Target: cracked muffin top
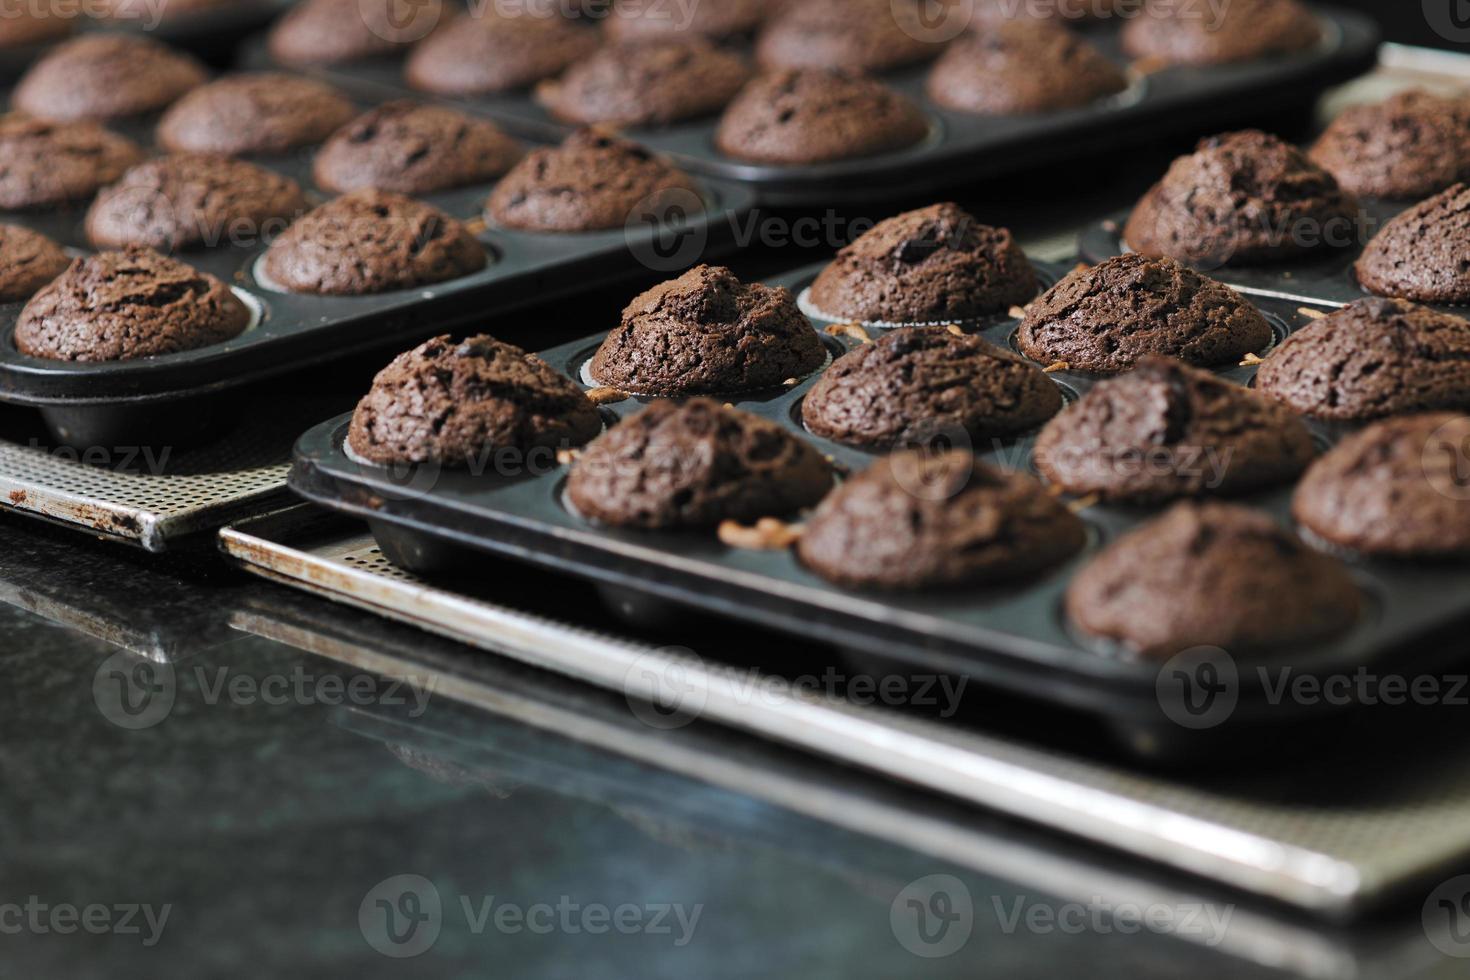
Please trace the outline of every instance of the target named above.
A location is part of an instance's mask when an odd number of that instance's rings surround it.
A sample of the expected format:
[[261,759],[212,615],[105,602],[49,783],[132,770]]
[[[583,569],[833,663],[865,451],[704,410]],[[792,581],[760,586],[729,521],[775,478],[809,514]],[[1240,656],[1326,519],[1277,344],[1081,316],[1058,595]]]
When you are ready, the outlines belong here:
[[1137,203],[1124,231],[1124,239],[1132,250],[1149,256],[1167,256],[1196,266],[1213,267],[1229,262],[1240,264],[1262,263],[1292,258],[1318,249],[1357,244],[1356,203],[1329,173],[1310,160],[1296,147],[1262,131],[1248,130],[1202,139],[1194,153],[1175,160],[1164,177]]
[[485,250],[459,222],[431,206],[395,193],[367,189],[347,193],[305,214],[273,241],[264,258],[264,271],[275,285],[292,292],[343,295],[360,295],[421,286],[453,279],[482,269],[487,263]]
[[52,49],[22,76],[11,95],[11,107],[35,117],[56,122],[109,119],[133,116],[164,108],[190,90],[204,84],[208,77],[200,64],[191,57],[146,37],[98,32],[75,38]]
[[672,203],[687,209],[704,210],[698,187],[689,177],[639,145],[589,128],[572,133],[559,147],[534,149],[499,182],[487,202],[486,218],[504,227],[533,231],[572,232],[621,228],[645,215],[659,218]]
[[842,356],[827,370],[802,400],[802,421],[812,433],[841,443],[872,449],[884,449],[912,441],[924,441],[943,433],[962,431],[975,443],[1007,437],[1036,428],[1059,411],[1064,401],[1058,387],[1034,364],[977,336],[957,334],[942,326],[896,329]]
[[833,69],[780,70],[761,75],[747,85],[727,108],[716,132],[716,146],[721,153],[740,160],[769,163],[809,164],[870,156],[907,147],[923,140],[929,131],[929,121],[915,103],[876,80]]
[[22,226],[0,223],[0,304],[28,300],[38,290],[66,270],[71,261],[61,247],[47,237]]
[[951,45],[929,74],[925,90],[936,103],[955,110],[982,115],[1011,115],[1049,112],[1084,106],[1104,97],[1124,91],[1129,85],[1125,72],[1084,39],[1052,20],[1008,20],[973,31]]
[[120,251],[104,251],[73,261],[68,269],[32,297],[22,310],[14,335],[17,350],[26,355],[61,360],[84,361],[126,360],[184,351],[222,342],[240,334],[250,323],[249,309],[220,280],[145,247],[130,247]]
[[412,88],[441,95],[463,96],[504,92],[524,88],[558,73],[592,53],[599,44],[597,33],[562,16],[545,16],[530,12],[514,15],[498,14],[491,11],[478,16],[458,16],[414,48],[405,66],[405,77]]
[[442,334],[397,357],[375,377],[372,387],[355,408],[347,441],[355,455],[376,463],[435,463],[457,467],[490,461],[488,453],[582,446],[601,432],[601,416],[581,388],[537,356],[486,335],[475,335],[458,342]]
[[1084,525],[1065,505],[1047,494],[1032,476],[986,465],[968,452],[952,450],[944,453],[900,452],[878,460],[865,471],[844,482],[816,509],[797,545],[801,562],[821,577],[846,588],[894,591],[1007,584],[1033,577],[1070,559],[1087,543]]
[[833,486],[832,466],[813,448],[777,424],[703,397],[679,402],[660,400],[614,426],[584,449],[572,467],[567,486],[568,499],[582,517],[614,526],[649,530],[713,526],[724,520],[750,522],[765,517],[782,517],[816,504]]
[[559,79],[543,81],[536,89],[536,98],[555,117],[569,123],[659,126],[708,115],[723,109],[751,77],[750,69],[739,55],[697,38],[605,46],[568,69]]
[[140,149],[130,141],[91,122],[53,123],[16,114],[0,115],[0,159],[5,160],[0,172],[0,210],[29,210],[68,205],[86,201],[102,187],[114,182],[129,168],[143,159]]
[[1260,392],[1307,416],[1338,421],[1357,421],[1424,411],[1470,408],[1470,323],[1462,318],[1403,301],[1370,297],[1343,307],[1297,331],[1272,352],[1258,371],[1255,385]]
[[1290,409],[1216,376],[1168,357],[1148,356],[1127,374],[1105,379],[1049,423],[1039,436],[1033,456],[1039,471],[1050,483],[1078,496],[1096,494],[1106,501],[1147,504],[1188,496],[1240,494],[1287,482],[1301,473],[1314,457],[1314,446],[1308,429]]
[[919,5],[885,0],[791,0],[768,20],[757,39],[755,53],[757,62],[766,69],[796,69],[819,68],[861,72],[879,72],[936,57],[945,46],[934,38],[920,15]]
[[1366,555],[1406,558],[1463,558],[1470,555],[1470,490],[1465,479],[1466,446],[1470,446],[1470,418],[1452,413],[1432,413],[1382,421],[1347,437],[1312,466],[1295,491],[1292,510],[1295,520],[1324,541]]
[[1147,354],[1164,354],[1202,367],[1237,363],[1245,354],[1260,351],[1274,339],[1271,327],[1259,311],[1231,288],[1168,259],[1127,254],[1072,272],[1029,306],[1016,339],[1023,353],[1044,364],[1064,363],[1072,370],[1111,375],[1128,369]]
[[1168,0],[1147,0],[1140,14],[1131,18],[1122,30],[1123,49],[1132,57],[1154,59],[1167,64],[1211,65],[1252,60],[1306,50],[1319,42],[1323,33],[1314,15],[1296,0],[1231,0],[1203,17],[1200,4],[1179,3]]
[[1376,295],[1431,303],[1470,304],[1470,185],[1457,184],[1393,218],[1371,239],[1353,268],[1360,284]]
[[1395,199],[1414,199],[1434,194],[1470,177],[1470,96],[1444,97],[1422,90],[1411,90],[1395,94],[1382,102],[1349,107],[1336,117],[1310,149],[1311,159],[1334,175],[1342,188],[1354,194]]
[[1175,505],[1162,516],[1118,538],[1074,578],[1066,594],[1066,613],[1083,632],[1124,645],[1147,658],[1163,660],[1199,646],[1218,647],[1233,655],[1272,651],[1296,653],[1301,645],[1334,637],[1348,630],[1356,620],[1363,597],[1343,564],[1308,547],[1265,512],[1231,504],[1183,502]]
[[163,250],[179,250],[237,242],[257,242],[282,229],[309,206],[300,188],[293,180],[254,164],[217,154],[175,153],[145,161],[127,171],[119,181],[99,193],[85,217],[88,240],[97,247],[142,245]]
[[447,5],[441,0],[420,0],[404,9],[384,0],[303,0],[293,6],[273,26],[267,39],[271,58],[282,64],[295,66],[335,64],[394,55],[419,41],[440,25]]
[[868,322],[917,323],[965,320],[1005,311],[1035,297],[1038,289],[1036,273],[1008,230],[983,225],[953,202],[915,210],[884,220],[842,249],[811,285],[810,301],[826,315]]
[[340,193],[367,188],[410,194],[424,194],[479,183],[487,183],[506,172],[524,155],[521,145],[488,120],[475,118],[446,107],[403,100],[384,103],[355,118],[331,135],[314,157],[313,180],[324,189]]
[[596,382],[634,393],[667,396],[695,394],[724,394],[772,388],[809,374],[824,364],[827,350],[787,289],[740,281],[729,268],[701,265],[638,296],[623,312],[620,325],[611,332],[597,351],[588,370]]
[[158,142],[169,150],[229,154],[280,154],[296,147],[318,143],[357,114],[354,105],[332,87],[314,80],[280,73],[250,73],[220,79],[186,94],[165,113],[156,130]]

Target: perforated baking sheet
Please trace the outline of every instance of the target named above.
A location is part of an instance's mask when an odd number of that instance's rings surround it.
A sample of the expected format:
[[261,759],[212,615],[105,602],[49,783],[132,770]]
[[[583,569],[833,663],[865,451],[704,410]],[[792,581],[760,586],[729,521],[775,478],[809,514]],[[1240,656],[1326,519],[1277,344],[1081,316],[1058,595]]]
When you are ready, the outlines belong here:
[[0,408],[10,424],[0,426],[0,507],[158,553],[183,540],[287,502],[284,480],[290,465],[290,450],[298,431],[326,405],[341,407],[347,402],[334,397],[315,397],[267,410],[268,402],[262,401],[237,424],[206,445],[195,448],[164,446],[92,446],[82,451],[54,444],[23,409]]

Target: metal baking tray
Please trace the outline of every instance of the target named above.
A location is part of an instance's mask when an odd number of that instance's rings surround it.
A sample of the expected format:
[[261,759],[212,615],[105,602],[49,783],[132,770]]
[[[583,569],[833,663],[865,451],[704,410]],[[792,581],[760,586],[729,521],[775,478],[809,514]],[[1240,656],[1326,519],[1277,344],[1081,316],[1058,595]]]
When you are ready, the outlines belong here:
[[[352,461],[342,447],[350,416],[340,416],[308,430],[297,445],[289,486],[311,502],[369,521],[386,556],[407,569],[449,581],[479,553],[507,555],[595,580],[624,597],[630,593],[660,600],[618,600],[641,616],[669,615],[672,607],[691,606],[862,652],[886,664],[964,676],[1023,695],[1094,713],[1112,722],[1126,742],[1144,754],[1194,756],[1226,738],[1237,744],[1242,727],[1266,730],[1327,713],[1326,704],[1282,703],[1267,697],[1266,677],[1241,669],[1238,705],[1228,725],[1188,732],[1161,715],[1156,684],[1160,667],[1091,643],[1070,630],[1060,608],[1069,579],[1106,544],[1158,511],[1094,505],[1082,512],[1091,537],[1084,553],[1039,581],[1011,588],[884,595],[843,590],[806,571],[791,553],[726,549],[711,531],[646,533],[598,527],[576,516],[562,501],[565,470],[523,479],[411,468],[398,472]],[[1329,644],[1289,652],[1296,674],[1321,678],[1392,663],[1397,670],[1428,671],[1458,656],[1452,633],[1470,612],[1470,568],[1356,561],[1352,567],[1370,602],[1353,631]],[[810,436],[799,422],[799,405],[815,376],[790,389],[762,396],[736,397],[734,405],[780,423],[851,471],[863,470],[875,455]],[[1012,469],[1029,469],[1034,435],[973,448],[984,458]],[[544,352],[550,365],[576,379],[600,340],[600,335]],[[1280,339],[1311,320],[1289,302],[1259,300]],[[1290,487],[1243,498],[1283,521],[1289,520]],[[1086,375],[1062,372],[1051,375],[1067,398],[1077,398],[1095,381]],[[1018,323],[1001,316],[979,330],[994,343],[1008,345]],[[774,281],[801,293],[820,268],[816,265]],[[646,400],[632,399],[604,407],[620,418],[641,410]],[[1255,368],[1241,366],[1219,372],[1229,380],[1248,385]],[[1330,445],[1341,431],[1314,425],[1320,445]]]
[[[707,179],[701,182],[708,210],[662,230],[641,222],[624,229],[574,234],[542,234],[487,228],[479,213],[492,185],[479,185],[423,196],[424,200],[469,223],[490,259],[483,271],[429,287],[363,296],[321,296],[285,293],[260,282],[255,270],[266,244],[255,240],[180,252],[178,258],[229,283],[257,313],[255,324],[233,340],[189,351],[127,361],[69,362],[22,356],[14,345],[14,329],[23,303],[0,304],[0,401],[37,408],[56,437],[73,445],[88,446],[147,441],[156,444],[196,441],[240,410],[231,393],[241,386],[369,350],[395,350],[461,323],[540,302],[551,292],[562,295],[646,273],[672,237],[681,254],[713,255],[732,244],[740,218],[753,206],[753,193],[739,184]],[[2,219],[40,231],[78,254],[91,251],[82,228],[86,206],[38,213],[5,213]],[[297,180],[314,205],[333,196],[314,189],[311,172],[312,149],[253,161]],[[150,148],[155,117],[115,124],[113,129]]]
[[[1347,727],[1326,753],[1288,740],[1269,765],[1159,773],[1120,763],[1069,719],[1038,709],[992,711],[973,687],[963,697],[971,711],[944,724],[904,710],[826,695],[753,697],[765,679],[796,676],[811,663],[841,663],[840,654],[798,640],[783,646],[777,669],[753,671],[745,663],[771,640],[742,626],[699,618],[678,637],[694,649],[671,648],[669,634],[607,629],[585,610],[575,581],[560,589],[506,561],[481,560],[478,579],[451,586],[415,576],[390,563],[362,524],[304,505],[224,529],[220,545],[231,559],[261,577],[470,646],[445,643],[289,595],[255,597],[231,615],[235,626],[364,670],[427,685],[443,697],[721,785],[743,773],[735,788],[815,817],[1064,894],[1109,895],[1124,882],[1143,888],[1143,869],[1113,868],[1105,853],[1088,855],[1089,874],[1069,860],[1066,839],[1048,838],[1026,848],[1021,827],[991,827],[985,814],[904,789],[915,787],[1043,826],[1102,847],[1329,918],[1353,918],[1400,897],[1421,902],[1436,874],[1447,874],[1470,853],[1470,778],[1444,763],[1466,737],[1450,708],[1428,729],[1406,724]],[[1421,966],[1435,959],[1417,922],[1391,943],[1374,927],[1327,935],[1278,915],[1241,909],[1243,929],[1230,931],[1229,953],[1306,976],[1355,978],[1358,968],[1384,964],[1385,946]],[[698,693],[697,710],[661,726],[649,724],[630,678],[662,677],[686,695]],[[746,740],[744,732],[851,767],[833,770]],[[353,727],[398,728],[395,741],[424,743],[431,735],[376,717]],[[609,695],[532,673],[501,657],[606,689]],[[1392,769],[1393,780],[1362,779],[1362,773]],[[559,691],[553,705],[535,691]],[[866,773],[890,782],[869,788]]]
[[290,465],[292,445],[304,418],[324,411],[339,411],[352,405],[356,395],[327,388],[303,393],[286,402],[274,391],[251,389],[243,394],[237,419],[221,428],[216,440],[192,447],[113,442],[76,447],[56,443],[32,411],[0,405],[0,509],[39,519],[99,538],[158,552],[211,547],[213,532],[231,521],[263,512],[290,499],[284,484]]
[[[1368,71],[1374,66],[1380,33],[1368,17],[1330,7],[1316,7],[1325,36],[1312,51],[1243,64],[1204,68],[1174,67],[1143,76],[1135,72],[1130,90],[1086,108],[1030,116],[986,117],[952,111],[930,102],[923,92],[928,65],[904,69],[885,76],[887,82],[916,101],[931,119],[930,139],[912,148],[873,157],[804,166],[751,164],[729,159],[714,148],[715,119],[699,120],[662,129],[631,128],[627,135],[678,161],[692,172],[758,186],[762,203],[801,205],[811,201],[844,202],[922,194],[935,189],[1079,157],[1126,143],[1246,117],[1265,103],[1280,108],[1286,99],[1305,106],[1330,87]],[[496,119],[510,130],[536,140],[558,140],[573,128],[551,118],[527,92],[476,98],[435,98]],[[388,60],[308,70],[343,87],[387,97],[427,97],[405,85],[399,61]],[[1114,26],[1103,24],[1087,30],[1087,36],[1119,64],[1128,65]],[[266,57],[257,48],[250,57],[258,63]]]

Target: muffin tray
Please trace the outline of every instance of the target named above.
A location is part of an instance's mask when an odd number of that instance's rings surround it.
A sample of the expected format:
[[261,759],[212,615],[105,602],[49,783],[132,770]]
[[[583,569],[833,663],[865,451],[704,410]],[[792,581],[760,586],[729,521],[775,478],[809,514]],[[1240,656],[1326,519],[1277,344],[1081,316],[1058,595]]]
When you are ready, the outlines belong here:
[[[1242,891],[1332,918],[1357,917],[1436,874],[1451,875],[1470,849],[1470,774],[1442,762],[1466,740],[1453,709],[1381,726],[1357,726],[1326,754],[1292,739],[1272,764],[1222,772],[1149,773],[1116,758],[1078,720],[965,690],[957,716],[939,722],[918,712],[835,696],[808,699],[749,697],[752,653],[773,646],[762,632],[705,620],[690,651],[665,646],[657,634],[612,627],[580,607],[583,590],[552,575],[520,576],[506,561],[481,560],[476,578],[447,585],[416,578],[387,563],[363,524],[301,505],[224,529],[220,548],[246,571],[303,592],[252,597],[230,616],[238,629],[299,647],[357,670],[410,681],[479,710],[502,713],[536,691],[560,691],[568,703],[552,712],[542,703],[515,716],[546,732],[581,739],[715,782],[744,771],[738,788],[845,828],[870,809],[870,793],[904,795],[892,817],[855,828],[884,838],[893,834],[922,850],[1048,890],[1028,877],[1050,867],[1079,899],[1111,894],[1142,869],[1111,866],[1115,853],[1218,882]],[[1376,933],[1360,923],[1352,933],[1317,937],[1302,921],[1239,914],[1228,931],[1233,944],[1255,936],[1243,954],[1261,962],[1292,962],[1309,977],[1375,976],[1366,948],[1359,964],[1343,958]],[[646,724],[647,713],[629,710],[627,676],[676,675],[703,695],[698,718],[673,733]],[[795,640],[759,678],[799,676],[832,654]],[[1053,868],[1059,851],[1075,838],[1108,850],[1087,852],[1087,864],[1107,860],[1109,869]],[[1025,831],[1013,819],[994,825],[995,812],[1049,830],[1036,855],[1024,852]],[[438,700],[420,725],[444,724],[444,704]],[[1405,946],[1423,947],[1423,933],[1415,916]],[[1362,780],[1361,773],[1391,767],[1397,778]],[[674,794],[659,804],[674,808],[690,794]],[[1148,872],[1146,890],[1166,883]],[[884,780],[866,788],[865,772]]]
[[[743,163],[719,154],[714,143],[717,118],[698,120],[661,129],[630,128],[626,135],[674,159],[692,173],[759,186],[762,203],[804,205],[815,199],[835,203],[897,197],[1081,157],[1087,153],[1170,132],[1192,130],[1242,117],[1264,103],[1280,107],[1286,94],[1305,105],[1329,87],[1368,71],[1375,64],[1379,33],[1371,20],[1358,14],[1325,7],[1316,8],[1324,27],[1324,41],[1310,52],[1246,64],[1201,68],[1170,68],[1144,76],[1132,72],[1134,84],[1123,93],[1081,109],[1026,116],[985,117],[944,109],[923,95],[928,65],[891,72],[884,80],[917,102],[931,120],[930,138],[912,148],[873,157],[802,166]],[[377,97],[431,98],[492,117],[513,133],[537,140],[558,141],[574,128],[555,120],[526,92],[476,98],[434,98],[406,86],[399,61],[389,60],[307,70],[348,90],[373,93]],[[1088,38],[1119,64],[1127,64],[1114,27],[1102,25],[1087,29]]]
[[[477,551],[508,555],[590,578],[604,585],[612,602],[637,618],[666,618],[683,605],[755,622],[840,646],[894,665],[972,677],[1022,694],[1106,716],[1139,751],[1170,754],[1210,740],[1218,731],[1189,732],[1167,720],[1155,692],[1159,667],[1073,634],[1060,611],[1068,579],[1106,544],[1158,511],[1092,505],[1082,511],[1091,539],[1083,554],[1045,578],[1018,587],[904,595],[853,592],[837,588],[804,569],[790,552],[736,550],[720,544],[713,530],[649,533],[601,528],[578,517],[563,501],[565,470],[518,478],[414,468],[399,471],[355,462],[342,448],[350,417],[343,415],[309,430],[297,445],[289,486],[312,502],[367,520],[384,552],[395,563],[419,574],[450,576]],[[1457,653],[1446,635],[1470,612],[1470,567],[1353,563],[1368,600],[1367,610],[1352,632],[1329,645],[1289,652],[1296,675],[1330,676],[1390,661],[1395,672],[1427,670]],[[799,403],[816,379],[810,377],[787,391],[732,399],[737,407],[777,421],[833,458],[841,469],[861,471],[875,456],[806,434],[799,420]],[[1263,677],[1241,668],[1239,704],[1230,722],[1274,723],[1322,713],[1323,704],[1269,703]],[[981,457],[1011,469],[1030,468],[1031,436],[974,448]],[[576,379],[602,337],[593,337],[545,352],[550,365]],[[1264,298],[1257,301],[1280,338],[1311,321],[1294,303]],[[1289,488],[1246,498],[1284,522],[1289,519]],[[974,328],[996,344],[1010,345],[1017,321],[1000,317]],[[1064,372],[1051,375],[1070,400],[1086,391],[1094,379]],[[819,270],[815,266],[774,281],[801,293]],[[640,411],[645,400],[632,399],[605,407],[614,417]],[[1255,368],[1234,366],[1221,375],[1249,385]],[[1340,434],[1320,426],[1315,434],[1324,447]],[[845,339],[833,347],[837,355],[851,342]]]
[[[1339,307],[1374,295],[1358,283],[1353,267],[1368,241],[1389,219],[1413,206],[1413,202],[1361,199],[1360,203],[1362,224],[1355,244],[1281,263],[1249,265],[1225,265],[1199,269],[1213,278],[1248,294],[1328,307]],[[1094,264],[1131,251],[1121,236],[1131,213],[1126,211],[1084,229],[1078,239],[1078,248],[1084,261]],[[1470,315],[1470,307],[1442,304],[1420,304],[1461,316]]]
[[[479,214],[492,185],[478,185],[422,196],[424,200],[467,223],[487,252],[488,266],[477,273],[427,287],[365,296],[322,296],[287,293],[261,281],[255,270],[266,243],[256,239],[178,253],[178,258],[230,284],[256,315],[252,326],[233,340],[189,351],[128,361],[69,362],[24,356],[15,348],[14,329],[23,304],[0,304],[0,401],[39,408],[55,437],[72,445],[157,444],[198,440],[238,412],[237,390],[244,385],[367,350],[393,350],[470,320],[540,302],[550,293],[561,295],[649,272],[671,246],[682,255],[711,255],[730,244],[739,218],[753,206],[753,193],[739,184],[709,179],[701,183],[708,210],[661,229],[646,224],[593,233],[541,234],[486,227]],[[86,207],[37,213],[7,213],[0,220],[31,227],[79,254],[90,251],[83,228]],[[314,147],[297,153],[253,161],[298,180],[313,206],[333,196],[312,189],[311,160]],[[111,127],[149,148],[154,118]]]

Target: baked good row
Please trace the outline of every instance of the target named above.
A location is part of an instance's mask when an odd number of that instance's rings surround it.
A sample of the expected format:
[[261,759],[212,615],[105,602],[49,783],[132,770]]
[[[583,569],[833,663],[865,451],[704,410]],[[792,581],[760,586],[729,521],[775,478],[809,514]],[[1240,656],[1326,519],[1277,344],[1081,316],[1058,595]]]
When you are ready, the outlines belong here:
[[[1194,152],[1177,159],[1135,206],[1121,234],[1124,244],[1139,255],[1171,257],[1205,270],[1225,266],[1277,266],[1359,248],[1351,273],[1365,291],[1388,298],[1449,305],[1470,304],[1470,271],[1461,260],[1470,247],[1470,94],[1448,96],[1410,89],[1379,103],[1347,109],[1306,152],[1270,134],[1252,130],[1222,134],[1201,140]],[[1375,229],[1361,197],[1413,202]]]
[[[138,244],[181,250],[223,238],[230,226],[278,226],[306,211],[306,199],[297,183],[252,161],[227,157],[278,154],[316,144],[312,178],[322,190],[343,193],[366,189],[405,194],[424,194],[500,180],[486,207],[486,219],[500,226],[531,231],[570,232],[622,227],[642,209],[657,212],[662,194],[678,192],[685,211],[701,205],[698,187],[689,177],[632,143],[599,132],[577,131],[560,146],[526,152],[492,123],[446,107],[399,100],[360,113],[344,96],[318,81],[273,73],[242,74],[206,84],[189,60],[150,40],[130,37],[89,37],[70,43],[37,65],[11,96],[15,112],[0,119],[0,151],[10,164],[0,179],[0,208],[32,210],[78,205],[101,191],[86,220],[88,238],[98,248]],[[107,72],[119,81],[147,81],[149,95],[128,97],[128,84],[101,87],[117,97],[102,111],[81,111],[89,86],[74,86],[69,97],[57,97],[65,77],[76,73],[66,62],[76,53],[96,55],[101,48],[117,57]],[[165,155],[149,161],[134,143],[101,127],[93,117],[125,117],[167,106],[154,134]],[[178,69],[176,76],[153,70],[160,59]]]
[[[1322,371],[1329,385],[1343,382],[1336,403],[1357,401],[1369,424],[1320,457],[1299,408],[1263,382],[1254,391],[1187,362],[1192,345],[1140,353],[1069,406],[1038,364],[962,330],[940,324],[886,330],[826,366],[820,339],[788,291],[740,281],[728,268],[698,267],[636,298],[590,359],[581,385],[533,355],[482,336],[457,344],[444,336],[404,355],[385,370],[353,416],[347,447],[360,462],[459,466],[491,449],[579,448],[566,479],[565,502],[581,518],[627,533],[806,518],[795,538],[795,561],[842,588],[904,592],[983,588],[1072,571],[1065,607],[1079,632],[1157,657],[1205,643],[1241,652],[1326,639],[1352,629],[1363,599],[1355,579],[1333,547],[1375,557],[1462,559],[1470,555],[1470,494],[1464,493],[1456,456],[1470,430],[1470,385],[1410,358],[1364,371]],[[1209,309],[1223,304],[1226,324],[1241,316],[1228,288],[1178,290],[1188,271],[1169,261],[1124,257],[1118,266],[1154,272],[1106,294],[1104,306],[1064,303],[1078,332],[1139,332],[1120,312],[1177,323],[1157,337],[1169,345],[1212,320]],[[1451,331],[1464,344],[1470,323],[1369,300],[1301,330],[1376,333],[1398,350],[1413,350],[1416,330]],[[802,427],[813,436],[882,454],[847,479],[800,430],[738,408],[739,400],[800,383],[816,371],[799,404]],[[1073,567],[1087,548],[1086,526],[1061,495],[1125,505],[1175,506],[1115,541],[1079,570]],[[939,453],[905,450],[936,435],[963,433],[976,443],[1038,431],[1032,455],[1037,476],[997,467],[964,449]],[[1295,484],[1294,519],[1318,548],[1253,508],[1202,499],[1247,494]],[[635,392],[651,402],[606,430],[587,391],[593,385]],[[1099,270],[1079,269],[1031,306],[1055,310],[1049,294],[1070,295]],[[940,206],[892,220],[914,227],[955,209]],[[1402,398],[1361,397],[1380,373]],[[932,261],[940,248],[895,250]]]
[[[402,77],[412,89],[452,98],[490,97],[529,91],[554,118],[576,124],[660,126],[723,112],[715,147],[729,157],[763,163],[807,164],[894,151],[919,142],[930,129],[928,115],[914,102],[870,76],[933,61],[924,90],[933,103],[950,110],[987,116],[1042,113],[1085,106],[1128,88],[1128,75],[1062,19],[1005,15],[1034,6],[989,2],[961,5],[937,24],[921,0],[761,0],[745,4],[703,4],[687,11],[641,2],[602,4],[568,18],[549,5],[459,14],[433,3],[417,22],[397,29],[357,15],[351,32],[342,30],[343,8],[358,0],[308,0],[275,26],[269,44],[274,59],[285,65],[339,64],[407,51]],[[1122,41],[1128,54],[1153,66],[1247,61],[1310,48],[1322,37],[1318,22],[1293,0],[1260,0],[1227,6],[1207,24],[1163,0],[1117,11],[1128,18]]]
[[63,39],[79,31],[90,21],[109,27],[136,25],[147,27],[178,19],[265,5],[265,0],[171,0],[164,4],[150,4],[140,0],[98,0],[85,4],[72,3],[67,0],[33,0],[27,3],[15,5],[0,20],[0,51],[31,47]]

